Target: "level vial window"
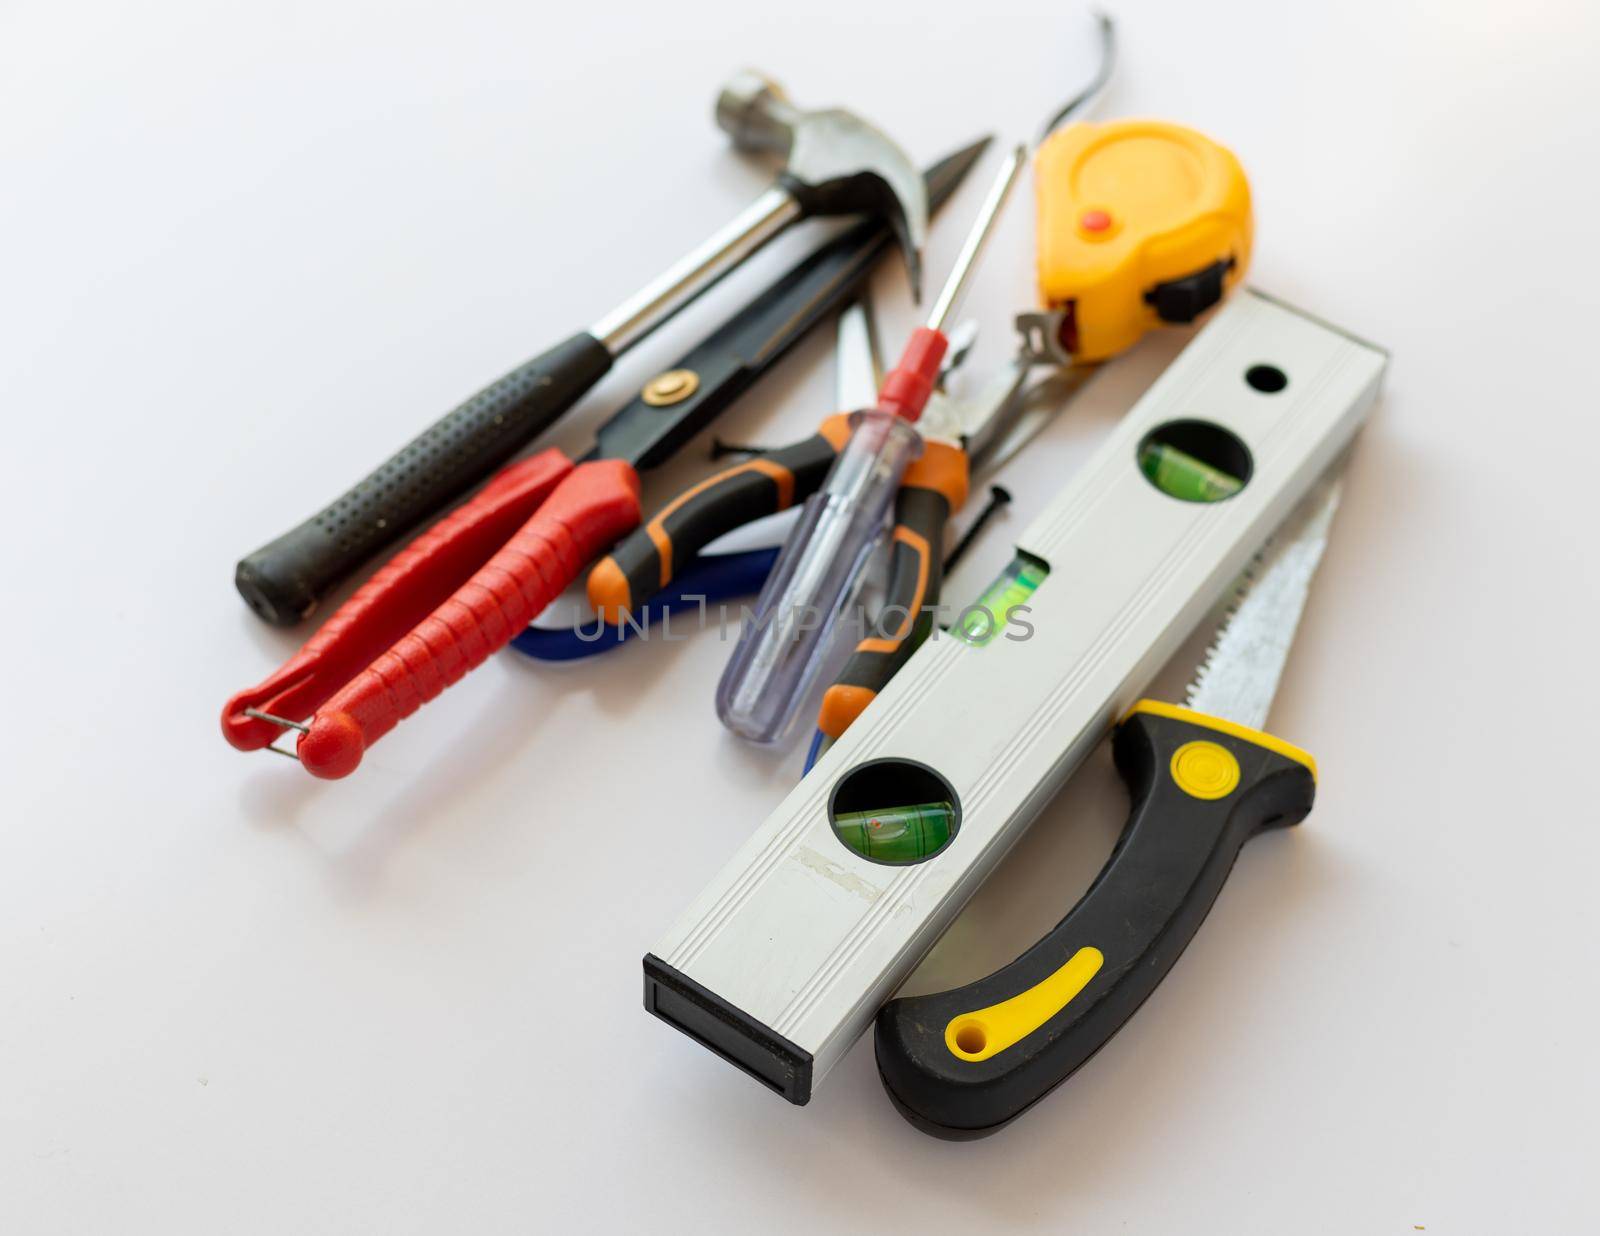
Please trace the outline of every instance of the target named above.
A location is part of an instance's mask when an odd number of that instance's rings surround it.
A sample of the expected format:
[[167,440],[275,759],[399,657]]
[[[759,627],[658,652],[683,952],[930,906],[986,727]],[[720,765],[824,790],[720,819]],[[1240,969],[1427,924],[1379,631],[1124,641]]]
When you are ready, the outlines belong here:
[[1019,554],[977,600],[957,617],[953,633],[960,640],[975,647],[982,647],[992,642],[1005,629],[1014,611],[1025,604],[1049,574],[1049,567],[1044,561],[1027,554]]
[[1247,485],[1254,467],[1248,449],[1235,434],[1211,422],[1200,420],[1183,420],[1166,423],[1147,434],[1138,448],[1137,461],[1141,471],[1154,487],[1171,498],[1194,503],[1214,503],[1233,497]]
[[864,859],[888,865],[909,865],[928,860],[946,848],[959,829],[960,809],[953,788],[939,773],[916,761],[888,758],[865,762],[850,771],[836,784],[829,803],[830,824],[840,843]]

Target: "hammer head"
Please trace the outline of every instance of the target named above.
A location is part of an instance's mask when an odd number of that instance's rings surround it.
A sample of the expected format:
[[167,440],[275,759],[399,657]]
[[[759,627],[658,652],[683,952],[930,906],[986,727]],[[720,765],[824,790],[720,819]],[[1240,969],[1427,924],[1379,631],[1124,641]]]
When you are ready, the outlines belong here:
[[842,108],[808,111],[794,107],[777,84],[757,73],[745,71],[734,78],[720,92],[716,109],[717,121],[740,149],[776,153],[787,160],[779,181],[810,217],[863,213],[878,215],[889,223],[905,256],[915,297],[921,298],[921,254],[927,233],[929,208],[924,177],[901,148],[878,128]]

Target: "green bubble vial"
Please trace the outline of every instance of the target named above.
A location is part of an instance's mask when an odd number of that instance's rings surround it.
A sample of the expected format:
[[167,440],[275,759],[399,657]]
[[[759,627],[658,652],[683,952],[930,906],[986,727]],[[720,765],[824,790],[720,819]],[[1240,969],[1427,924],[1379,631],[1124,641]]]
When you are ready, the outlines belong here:
[[889,864],[908,864],[918,862],[935,854],[948,842],[953,832],[955,814],[952,802],[942,801],[873,811],[858,811],[838,815],[832,821],[835,832],[846,846],[868,859]]
[[1237,494],[1243,487],[1243,482],[1230,474],[1169,445],[1151,441],[1141,449],[1139,459],[1141,470],[1157,489],[1171,497],[1185,501],[1207,503],[1219,501]]
[[954,633],[962,641],[976,647],[982,647],[993,641],[1005,627],[1013,610],[1026,603],[1050,572],[1048,566],[1039,559],[1026,555],[1018,555],[972,606],[968,607],[959,618]]

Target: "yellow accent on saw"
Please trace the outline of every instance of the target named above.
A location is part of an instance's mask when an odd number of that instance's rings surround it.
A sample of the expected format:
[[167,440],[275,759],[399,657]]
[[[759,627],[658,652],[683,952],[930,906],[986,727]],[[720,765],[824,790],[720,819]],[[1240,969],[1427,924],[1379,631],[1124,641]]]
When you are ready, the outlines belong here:
[[948,1049],[959,1058],[974,1062],[988,1059],[1016,1043],[1047,1022],[1079,994],[1104,964],[1103,954],[1095,947],[1082,947],[1064,964],[1040,983],[1001,1003],[953,1018],[946,1026],[945,1041]]

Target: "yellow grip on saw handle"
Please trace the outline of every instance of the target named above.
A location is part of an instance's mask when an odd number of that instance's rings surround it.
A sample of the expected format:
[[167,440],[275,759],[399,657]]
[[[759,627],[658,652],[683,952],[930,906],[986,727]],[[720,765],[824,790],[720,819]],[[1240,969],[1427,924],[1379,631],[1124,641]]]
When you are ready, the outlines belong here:
[[1252,250],[1253,224],[1249,183],[1238,160],[1226,148],[1191,128],[1155,120],[1120,120],[1103,123],[1077,123],[1058,130],[1042,143],[1035,156],[1038,282],[1043,305],[1062,314],[1059,341],[1075,361],[1102,361],[1131,347],[1148,330],[1164,322],[1190,322],[1242,279]]

